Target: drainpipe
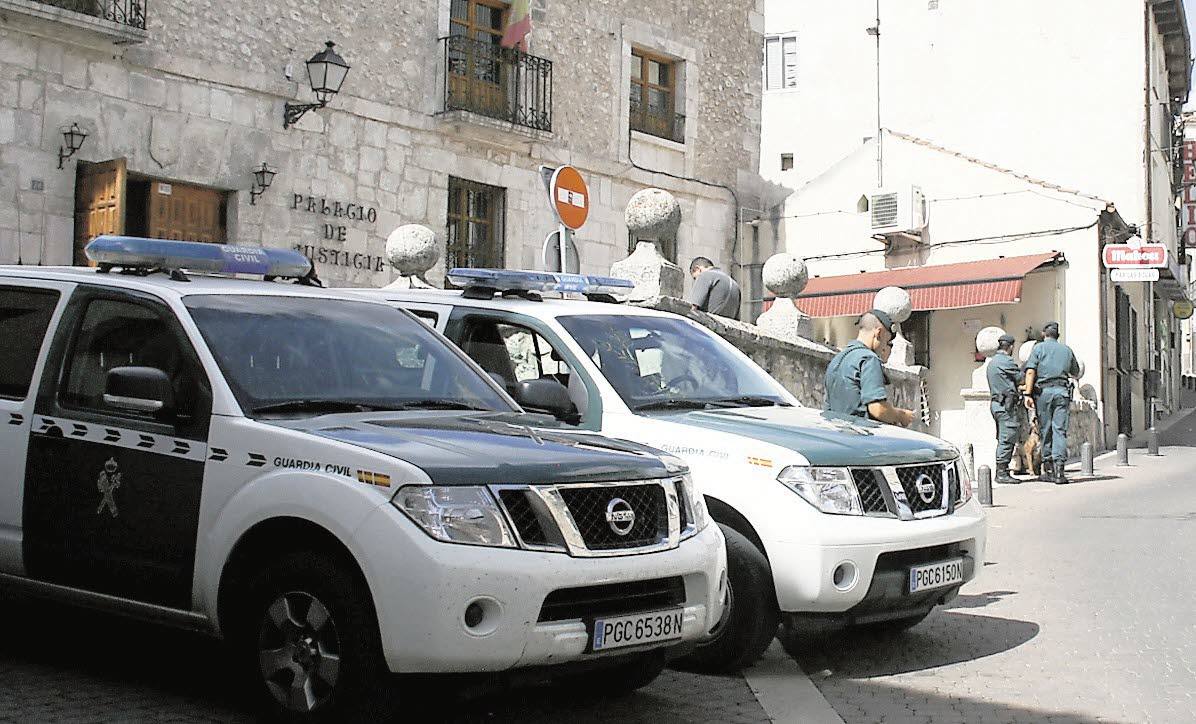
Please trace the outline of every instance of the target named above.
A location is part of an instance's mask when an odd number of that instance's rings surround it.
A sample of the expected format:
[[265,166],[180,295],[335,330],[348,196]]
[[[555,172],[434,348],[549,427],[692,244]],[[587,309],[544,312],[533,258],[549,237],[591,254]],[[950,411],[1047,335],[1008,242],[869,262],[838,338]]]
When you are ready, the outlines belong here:
[[[1152,68],[1151,5],[1149,0],[1145,0],[1143,5],[1144,73],[1144,121],[1143,125],[1145,214],[1142,236],[1143,241],[1149,243],[1153,242],[1153,190],[1152,115]],[[1147,370],[1152,370],[1155,358],[1154,282],[1147,282],[1147,303],[1146,316],[1148,332],[1147,339],[1147,349],[1148,353]],[[1146,429],[1154,427],[1155,407],[1154,395],[1147,397],[1147,410]]]

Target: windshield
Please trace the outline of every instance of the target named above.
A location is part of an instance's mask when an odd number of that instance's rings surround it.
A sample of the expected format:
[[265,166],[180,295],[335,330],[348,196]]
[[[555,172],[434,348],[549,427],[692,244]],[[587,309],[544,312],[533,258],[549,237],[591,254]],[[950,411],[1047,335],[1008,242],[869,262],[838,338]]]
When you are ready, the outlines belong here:
[[338,412],[414,409],[472,409],[511,412],[514,408],[463,358],[422,323],[397,309],[374,303],[302,297],[201,295],[186,297],[185,303],[245,413],[252,416],[269,414],[310,415]]
[[780,386],[739,351],[728,347],[704,329],[682,318],[608,315],[563,316],[557,319],[595,363],[629,408],[639,411],[694,408],[791,405]]

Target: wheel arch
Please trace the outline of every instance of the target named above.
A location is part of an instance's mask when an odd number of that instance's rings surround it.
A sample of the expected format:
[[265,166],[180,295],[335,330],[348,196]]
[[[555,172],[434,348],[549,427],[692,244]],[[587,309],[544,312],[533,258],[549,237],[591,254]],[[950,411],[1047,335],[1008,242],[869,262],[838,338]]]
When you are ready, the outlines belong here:
[[704,496],[710,516],[716,522],[728,526],[745,537],[768,559],[767,549],[758,533],[745,516],[728,503],[707,494]]

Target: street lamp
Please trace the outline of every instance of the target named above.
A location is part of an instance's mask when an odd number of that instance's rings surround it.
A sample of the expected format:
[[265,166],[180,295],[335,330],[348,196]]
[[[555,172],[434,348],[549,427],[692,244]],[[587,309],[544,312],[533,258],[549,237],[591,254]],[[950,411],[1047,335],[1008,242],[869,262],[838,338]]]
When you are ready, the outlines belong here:
[[318,102],[311,104],[296,104],[286,103],[284,109],[284,129],[294,125],[307,111],[325,107],[339,91],[350,68],[343,58],[333,50],[335,44],[331,41],[326,41],[326,48],[312,57],[306,63],[310,86]]
[[260,168],[253,172],[254,180],[254,184],[251,188],[250,193],[250,201],[251,205],[256,205],[256,198],[269,188],[276,173],[275,170],[269,168],[264,161]]
[[63,146],[61,146],[58,155],[59,159],[58,168],[62,170],[64,160],[74,155],[79,149],[87,136],[87,133],[81,130],[77,123],[72,123],[70,127],[61,129],[63,137]]

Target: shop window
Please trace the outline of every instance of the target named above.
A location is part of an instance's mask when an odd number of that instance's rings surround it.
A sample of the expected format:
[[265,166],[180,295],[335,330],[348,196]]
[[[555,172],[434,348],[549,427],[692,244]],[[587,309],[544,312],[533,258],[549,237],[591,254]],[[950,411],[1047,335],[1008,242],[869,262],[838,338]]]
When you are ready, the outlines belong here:
[[680,143],[684,143],[684,115],[678,113],[678,78],[682,68],[681,62],[645,50],[633,49],[631,61],[630,112],[630,126],[632,130]]
[[448,187],[448,223],[446,267],[502,268],[505,262],[504,243],[505,199],[505,189],[456,178],[450,176]]
[[930,311],[917,311],[912,313],[908,320],[901,324],[902,333],[909,341],[913,349],[913,364],[930,368]]

